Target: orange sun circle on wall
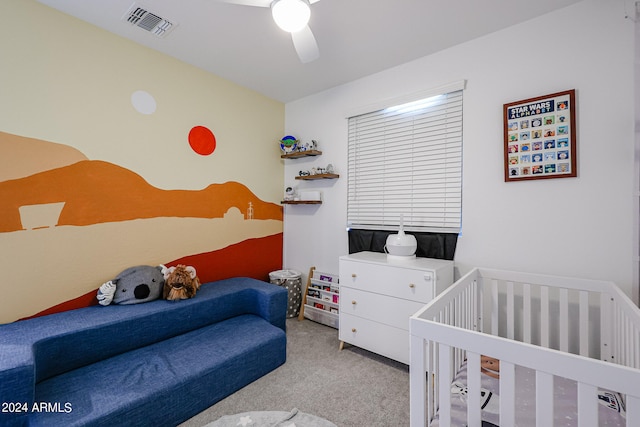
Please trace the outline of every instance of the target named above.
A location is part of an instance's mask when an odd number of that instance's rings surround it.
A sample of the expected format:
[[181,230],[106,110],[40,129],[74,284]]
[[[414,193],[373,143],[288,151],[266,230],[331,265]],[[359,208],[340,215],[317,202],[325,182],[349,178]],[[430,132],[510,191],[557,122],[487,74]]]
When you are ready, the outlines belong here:
[[216,138],[212,131],[206,127],[202,126],[195,126],[190,131],[188,137],[189,144],[195,153],[205,156],[212,154],[216,147]]

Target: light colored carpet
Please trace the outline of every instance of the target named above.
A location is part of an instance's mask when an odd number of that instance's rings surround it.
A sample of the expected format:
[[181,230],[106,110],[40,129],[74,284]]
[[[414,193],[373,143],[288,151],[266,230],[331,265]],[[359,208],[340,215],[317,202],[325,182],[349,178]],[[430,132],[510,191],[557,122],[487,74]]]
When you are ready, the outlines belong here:
[[287,319],[287,360],[285,364],[185,422],[179,427],[202,427],[226,415],[257,411],[289,411],[293,408],[328,420],[340,427],[398,427],[409,426],[409,373],[408,366],[349,345],[339,352],[338,330],[307,320]]
[[336,425],[322,418],[301,412],[294,408],[291,412],[277,411],[265,411],[247,412],[239,414],[224,416],[212,423],[207,424],[205,427],[305,427],[336,427]]

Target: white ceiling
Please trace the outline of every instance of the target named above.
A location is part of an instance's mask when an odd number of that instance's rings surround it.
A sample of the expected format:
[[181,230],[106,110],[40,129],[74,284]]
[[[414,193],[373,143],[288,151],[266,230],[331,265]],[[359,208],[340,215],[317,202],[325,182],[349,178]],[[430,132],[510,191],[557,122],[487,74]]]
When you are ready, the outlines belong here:
[[135,0],[38,0],[42,3],[114,33],[203,69],[280,101],[287,102],[381,71],[570,5],[581,0],[322,0],[312,5],[312,15],[309,24],[320,48],[320,59],[306,64],[300,63],[288,34],[279,29],[272,20],[269,9],[231,4],[216,0],[136,0],[136,4],[178,25],[163,39],[121,20]]

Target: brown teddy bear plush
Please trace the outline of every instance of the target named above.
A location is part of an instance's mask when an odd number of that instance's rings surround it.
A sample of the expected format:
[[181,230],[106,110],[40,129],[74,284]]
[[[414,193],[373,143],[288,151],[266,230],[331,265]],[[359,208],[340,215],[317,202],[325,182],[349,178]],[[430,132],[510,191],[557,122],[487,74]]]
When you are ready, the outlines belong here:
[[165,283],[163,289],[163,298],[167,300],[175,300],[188,299],[194,297],[201,285],[198,277],[197,277],[195,268],[191,266],[185,266],[181,264],[179,266],[167,268],[164,272]]

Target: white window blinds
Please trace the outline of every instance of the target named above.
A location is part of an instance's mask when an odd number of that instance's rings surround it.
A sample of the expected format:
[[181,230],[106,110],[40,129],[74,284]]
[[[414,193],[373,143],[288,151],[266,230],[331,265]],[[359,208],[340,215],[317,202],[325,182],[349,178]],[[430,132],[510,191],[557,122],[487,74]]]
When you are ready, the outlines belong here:
[[400,221],[401,215],[407,230],[459,232],[461,224],[462,148],[462,112],[463,90],[456,90],[416,101],[348,118],[348,226],[354,228],[377,229],[396,229]]

